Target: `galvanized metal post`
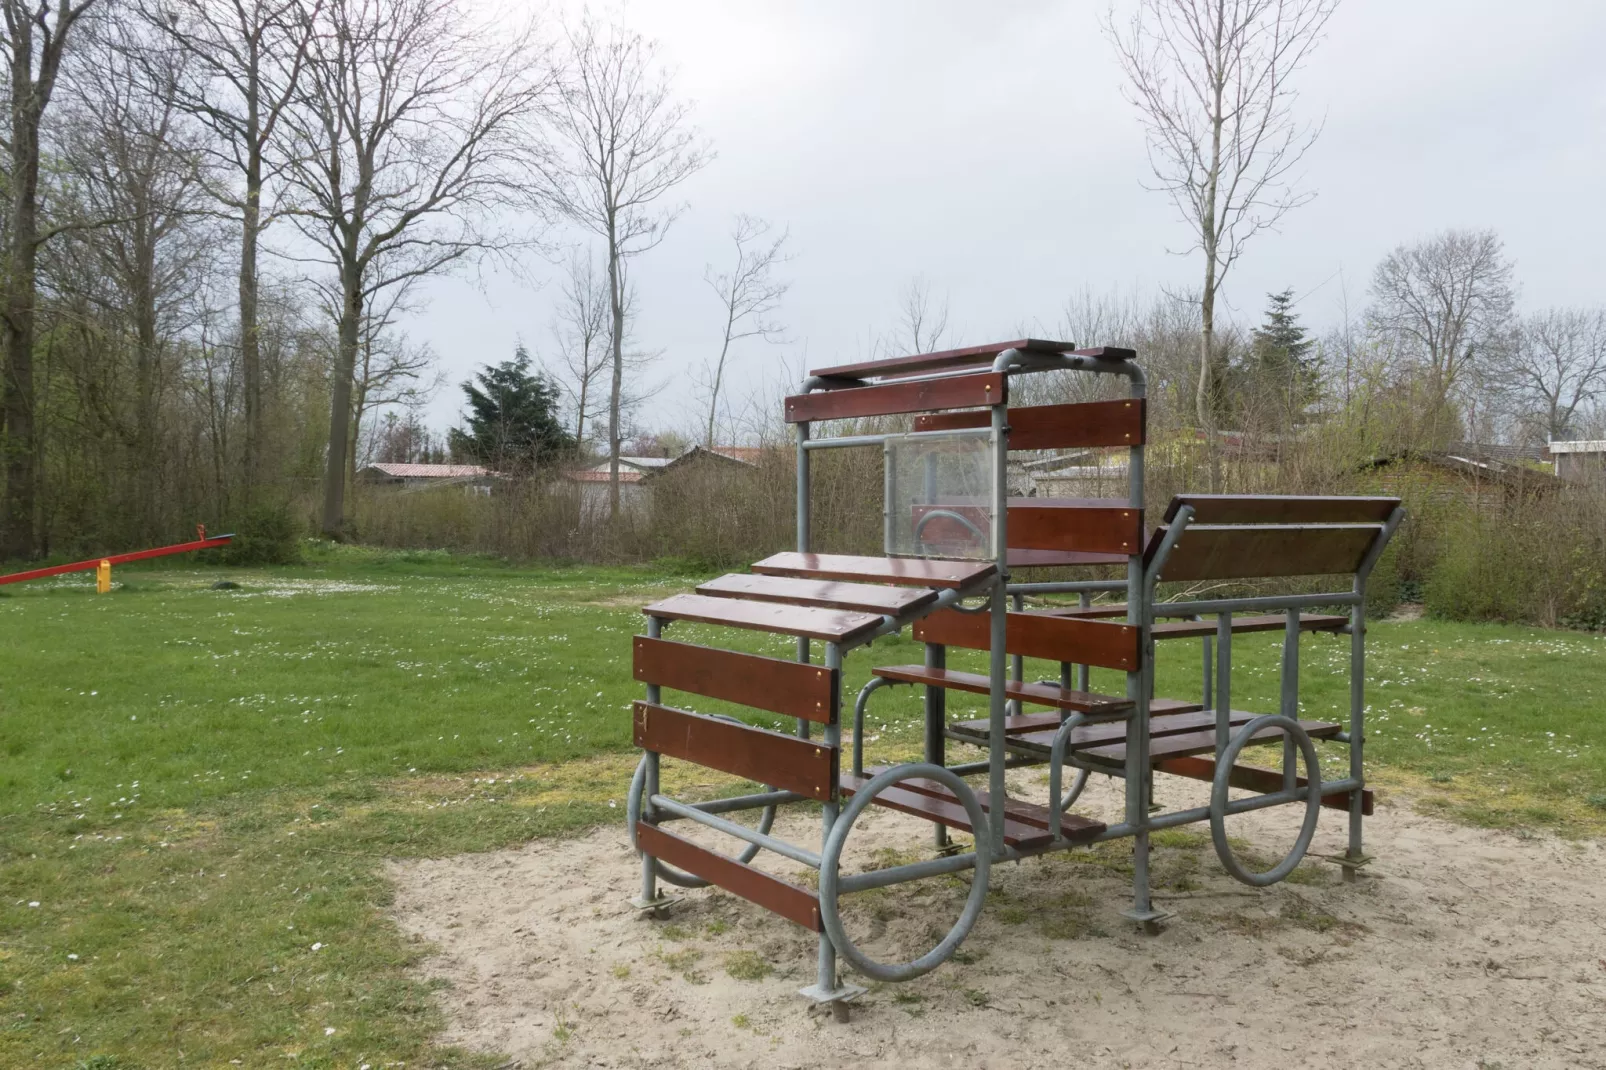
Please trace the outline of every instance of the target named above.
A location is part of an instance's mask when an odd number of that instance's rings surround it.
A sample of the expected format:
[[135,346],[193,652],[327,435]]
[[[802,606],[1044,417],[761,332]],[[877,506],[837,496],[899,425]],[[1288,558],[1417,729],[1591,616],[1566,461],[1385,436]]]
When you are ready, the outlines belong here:
[[[1077,689],[1086,692],[1090,692],[1090,666],[1084,663],[1077,666]],[[1091,592],[1083,591],[1079,593],[1079,607],[1085,610],[1091,607]]]
[[1216,741],[1215,752],[1218,761],[1228,745],[1231,729],[1231,670],[1232,612],[1226,611],[1217,615],[1215,690],[1213,708],[1215,715]]
[[[823,994],[836,992],[838,988],[835,948],[826,932],[818,934],[818,962],[817,979],[818,991]],[[839,799],[834,795],[822,804],[822,853],[839,813]],[[837,760],[840,764],[840,719],[834,719],[823,727],[824,744],[837,749]],[[836,643],[826,643],[824,654],[824,664],[827,669],[840,670],[842,662],[841,646]],[[833,1011],[838,1018],[846,1018],[846,1004],[832,1000]]]
[[1212,670],[1213,666],[1213,637],[1207,634],[1202,638],[1202,655],[1201,697],[1202,704],[1209,709],[1212,701],[1213,689]]
[[[990,597],[989,748],[989,791],[992,803],[989,813],[990,850],[995,856],[1003,851],[1006,789],[1005,776],[1007,752],[1005,747],[1007,648],[1007,606],[1006,590],[1008,579],[1007,543],[1007,465],[1008,443],[1007,412],[1003,397],[991,409],[993,480],[991,514],[991,530],[997,573]],[[977,850],[981,850],[981,830],[976,830]]]
[[[1294,721],[1298,721],[1300,611],[1292,608],[1285,611],[1285,624],[1280,681],[1280,713]],[[1293,735],[1285,733],[1283,746],[1284,790],[1290,792],[1295,791],[1298,749]]]
[[[807,420],[796,424],[797,431],[796,538],[796,552],[805,553],[810,552],[811,534],[811,488],[810,484],[811,468],[810,453],[807,447],[811,425]],[[797,637],[797,661],[807,664],[811,659],[809,638]],[[796,720],[796,736],[805,739],[811,738],[811,722],[802,717]]]
[[[657,886],[657,859],[644,851],[641,856],[641,896],[635,905],[642,910],[650,910],[660,902]],[[645,774],[641,815],[643,820],[651,821],[654,815],[651,800],[659,791],[660,757],[656,751],[646,751],[645,756]],[[659,638],[662,633],[662,618],[650,615],[647,620],[648,637]],[[661,697],[660,685],[648,683],[645,689],[647,703],[657,704]],[[635,836],[633,828],[630,835]]]
[[[925,689],[924,705],[925,725],[925,758],[928,763],[939,766],[946,766],[946,689],[927,685]],[[924,663],[928,669],[946,669],[946,647],[940,644],[926,643]],[[933,833],[934,845],[939,852],[947,850],[950,845],[947,827],[933,821]]]

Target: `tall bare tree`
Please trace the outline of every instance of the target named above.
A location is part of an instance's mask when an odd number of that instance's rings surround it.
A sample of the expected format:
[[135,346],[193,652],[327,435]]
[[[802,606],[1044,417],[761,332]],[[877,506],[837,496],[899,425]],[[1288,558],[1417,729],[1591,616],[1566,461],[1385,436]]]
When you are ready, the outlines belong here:
[[625,370],[626,262],[659,244],[681,209],[664,198],[711,160],[713,154],[687,122],[689,107],[672,99],[668,76],[657,66],[656,45],[621,24],[600,22],[588,13],[568,32],[568,72],[551,120],[567,151],[551,158],[544,167],[547,197],[564,216],[604,238],[611,318],[611,375],[609,393],[610,520],[619,513],[619,474]]
[[1503,243],[1493,231],[1449,230],[1411,245],[1401,245],[1382,260],[1373,273],[1368,326],[1397,362],[1416,371],[1424,394],[1422,412],[1428,419],[1424,433],[1441,438],[1449,433],[1448,408],[1463,388],[1470,385],[1482,366],[1512,348],[1513,266],[1504,253]]
[[62,0],[58,3],[0,0],[5,35],[3,59],[7,67],[8,136],[4,145],[8,201],[4,233],[3,293],[0,297],[0,339],[3,343],[5,483],[4,514],[0,519],[0,557],[32,556],[40,546],[36,529],[39,434],[35,421],[34,351],[38,255],[41,246],[59,231],[54,228],[41,229],[39,214],[40,147],[41,128],[77,24],[98,0]]
[[1213,340],[1217,294],[1249,238],[1275,225],[1289,211],[1314,195],[1299,188],[1292,172],[1321,130],[1296,118],[1294,77],[1320,39],[1338,0],[1140,0],[1129,21],[1118,25],[1112,10],[1104,25],[1127,76],[1130,98],[1143,119],[1156,188],[1167,194],[1192,231],[1192,246],[1203,254],[1204,268],[1199,297],[1201,320],[1195,407],[1214,458],[1216,442],[1211,378],[1216,356]]
[[360,356],[365,307],[377,294],[417,278],[442,272],[464,259],[513,249],[523,242],[493,210],[514,206],[531,163],[531,117],[552,85],[552,72],[530,28],[477,25],[470,20],[467,0],[330,0],[319,10],[296,103],[282,118],[295,137],[288,172],[301,202],[292,214],[304,236],[318,244],[337,278],[337,347],[330,392],[330,422],[321,525],[331,537],[343,533],[355,366]]
[[720,393],[732,344],[748,338],[758,337],[768,342],[779,341],[784,333],[784,326],[769,318],[778,308],[791,283],[774,277],[774,269],[789,258],[783,249],[789,234],[785,232],[771,239],[771,225],[763,220],[743,214],[737,216],[730,236],[736,249],[734,263],[728,271],[718,273],[711,264],[705,268],[704,280],[719,297],[724,315],[721,348],[708,370],[709,407],[706,424],[705,447],[715,446],[715,431]]
[[1549,441],[1571,438],[1583,407],[1606,394],[1606,309],[1552,308],[1527,317],[1520,324],[1516,352],[1515,369],[1521,379],[1518,388],[1531,415],[1532,425]]
[[[208,184],[215,198],[239,223],[238,306],[240,356],[244,421],[241,464],[245,496],[249,497],[262,476],[264,382],[259,317],[259,245],[275,214],[264,193],[284,165],[283,154],[277,151],[280,119],[296,93],[314,25],[301,0],[139,0],[138,10],[169,48],[182,56],[189,75],[174,87],[181,106],[208,127],[214,136],[208,146],[214,173],[228,175],[228,180]],[[320,0],[308,0],[307,7],[316,12]]]
[[574,405],[575,443],[583,448],[586,422],[600,412],[597,394],[601,377],[607,373],[611,364],[610,330],[612,322],[609,291],[588,251],[576,249],[569,256],[558,309],[550,328],[558,353],[556,376],[570,395]]

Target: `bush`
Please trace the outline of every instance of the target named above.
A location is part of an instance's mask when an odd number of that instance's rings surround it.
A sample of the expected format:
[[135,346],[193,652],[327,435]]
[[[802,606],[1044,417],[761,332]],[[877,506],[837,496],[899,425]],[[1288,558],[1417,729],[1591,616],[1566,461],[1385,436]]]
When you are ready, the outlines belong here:
[[237,566],[282,565],[299,563],[301,559],[301,526],[287,505],[258,506],[248,511],[240,520],[231,543],[222,549],[222,559],[225,564]]

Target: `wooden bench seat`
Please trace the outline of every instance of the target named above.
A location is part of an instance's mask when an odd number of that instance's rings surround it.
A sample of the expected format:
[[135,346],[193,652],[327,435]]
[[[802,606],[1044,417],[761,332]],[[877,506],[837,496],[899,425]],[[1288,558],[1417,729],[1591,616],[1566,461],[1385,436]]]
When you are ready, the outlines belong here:
[[[1189,710],[1150,716],[1150,738],[1213,728],[1215,721],[1214,712],[1194,707]],[[1044,723],[1040,720],[1013,731],[1006,725],[1006,735],[1011,746],[1047,756],[1059,727],[1057,715],[1048,715],[1057,719]],[[1073,731],[1069,749],[1074,750],[1125,742],[1129,730],[1126,722],[1083,725]],[[986,746],[991,735],[986,719],[950,724],[949,737]],[[1230,722],[1235,726],[1245,723],[1257,715],[1240,711],[1233,711]],[[1029,721],[1026,717],[1005,719],[1018,722]]]
[[844,642],[866,634],[883,624],[882,615],[690,594],[678,594],[642,608],[643,614],[669,620],[684,620],[793,635],[828,642]]
[[[954,795],[941,785],[928,781],[916,779],[889,788],[876,797],[875,804],[926,819],[960,831],[974,832],[967,811]],[[1005,798],[1004,842],[1010,846],[1027,849],[1046,845],[1054,841],[1047,831],[1047,808],[1017,799]],[[1067,813],[1061,826],[1066,839],[1084,841],[1093,839],[1107,828],[1103,822]],[[851,795],[868,783],[870,776],[859,778],[844,772],[841,779],[841,792]],[[991,799],[986,792],[976,792],[984,810],[991,812]]]
[[715,597],[734,598],[897,616],[923,607],[937,599],[937,592],[931,589],[747,574],[729,574],[699,585],[696,593]]
[[[1007,736],[1048,730],[1051,736],[1066,716],[1060,713],[1030,713],[1005,717],[1005,729]],[[1150,700],[1151,718],[1162,716],[1197,712],[1205,709],[1201,703],[1161,698]],[[985,736],[988,730],[989,722],[986,718],[954,723],[951,727],[968,730]],[[1124,704],[1129,700],[1120,699]]]
[[773,555],[751,566],[751,572],[764,575],[947,589],[966,588],[995,575],[997,565],[990,561],[918,558],[896,558],[844,555],[786,552]]
[[[1216,745],[1216,732],[1212,729],[1151,737],[1149,758],[1154,765],[1168,759],[1214,752]],[[1100,761],[1121,764],[1125,762],[1127,745],[1125,741],[1101,747],[1076,748],[1080,756]],[[1300,720],[1300,724],[1313,739],[1330,738],[1343,730],[1339,724]],[[1281,730],[1273,726],[1268,726],[1255,733],[1254,740],[1269,740],[1281,737]],[[1246,721],[1258,715],[1243,715]],[[1241,716],[1235,710],[1233,717]]]
[[[1264,768],[1240,763],[1233,766],[1229,773],[1229,784],[1234,787],[1266,794],[1281,791],[1283,787],[1283,774],[1281,770]],[[1187,756],[1162,760],[1156,766],[1157,771],[1204,781],[1213,781],[1217,764],[1213,757]],[[1323,795],[1322,806],[1347,812],[1349,808],[1349,791]],[[1362,812],[1365,817],[1374,814],[1375,798],[1372,788],[1362,788]],[[1304,776],[1297,776],[1296,785],[1302,787],[1309,782]]]
[[[1133,703],[1125,698],[1065,689],[1053,684],[1011,682],[1006,685],[1006,697],[1029,703],[1097,715],[1114,715],[1132,707]],[[918,665],[881,666],[872,670],[874,675],[893,681],[934,686],[971,693],[986,694],[990,691],[990,678],[982,674],[930,668]]]

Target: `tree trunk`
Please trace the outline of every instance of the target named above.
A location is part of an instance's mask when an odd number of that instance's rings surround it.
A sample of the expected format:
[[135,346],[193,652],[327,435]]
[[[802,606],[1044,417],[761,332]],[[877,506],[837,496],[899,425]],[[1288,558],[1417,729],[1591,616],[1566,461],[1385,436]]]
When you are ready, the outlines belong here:
[[723,369],[727,358],[734,321],[734,303],[727,303],[727,321],[721,350],[716,367],[712,385],[706,435],[705,448],[712,449],[715,444],[714,440],[718,398],[722,383]]
[[348,445],[351,423],[354,375],[360,332],[362,309],[360,270],[353,258],[348,258],[341,268],[343,297],[338,327],[338,339],[335,366],[332,373],[330,419],[321,528],[326,537],[338,539],[344,536],[345,517],[344,512]]
[[3,529],[0,533],[0,556],[11,558],[33,557],[38,549],[36,535],[38,442],[34,414],[33,348],[34,344],[37,242],[38,127],[31,65],[32,43],[25,31],[19,30],[19,39],[12,43],[11,130],[12,195],[9,207],[9,247],[5,265],[3,327],[5,370],[4,431],[6,485]]
[[159,356],[154,285],[156,235],[148,222],[140,221],[135,228],[137,276],[134,281],[134,318],[136,348],[135,453],[138,536],[148,539],[157,535],[157,504],[160,498],[157,486],[157,444]]
[[260,477],[260,457],[262,448],[263,394],[258,313],[259,292],[257,263],[262,189],[261,158],[254,139],[246,171],[246,186],[242,222],[238,301],[244,417],[244,435],[242,464],[243,482],[243,500],[248,507],[254,500],[255,489]]
[[610,524],[617,521],[620,510],[620,430],[622,382],[623,375],[622,344],[624,309],[621,288],[620,254],[614,222],[610,216],[607,235],[612,329],[611,334],[611,383],[609,403],[609,514]]

